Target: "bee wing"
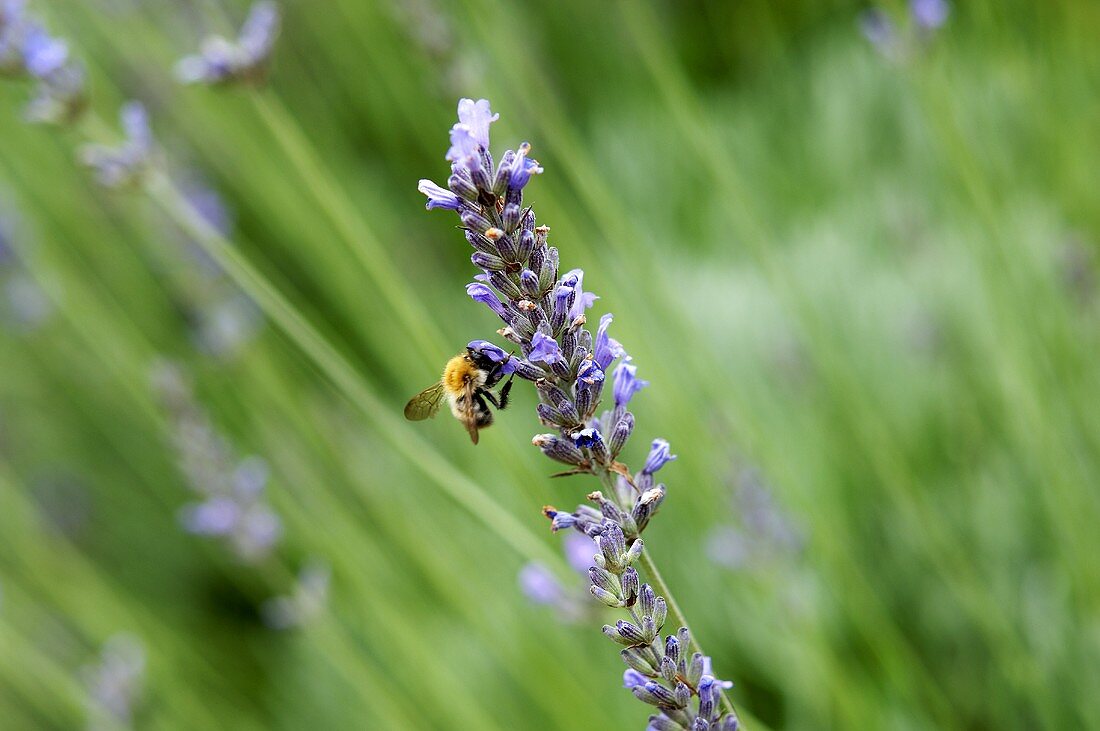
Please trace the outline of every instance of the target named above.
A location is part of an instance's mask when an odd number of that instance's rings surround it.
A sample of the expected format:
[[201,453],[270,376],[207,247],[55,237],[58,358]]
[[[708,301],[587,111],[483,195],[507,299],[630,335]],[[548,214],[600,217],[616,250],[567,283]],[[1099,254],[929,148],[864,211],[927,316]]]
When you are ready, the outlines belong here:
[[420,392],[409,400],[404,409],[404,416],[411,421],[417,421],[427,419],[435,416],[439,409],[445,393],[443,382],[438,382]]
[[474,387],[472,381],[467,381],[464,390],[463,422],[474,445],[478,444],[479,438],[479,430],[477,426],[474,396]]

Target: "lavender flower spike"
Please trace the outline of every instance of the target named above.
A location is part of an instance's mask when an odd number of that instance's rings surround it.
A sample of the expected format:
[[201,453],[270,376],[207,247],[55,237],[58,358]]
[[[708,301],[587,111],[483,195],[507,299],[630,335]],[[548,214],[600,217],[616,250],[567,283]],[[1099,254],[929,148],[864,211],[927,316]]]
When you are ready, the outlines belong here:
[[217,85],[237,82],[258,84],[265,79],[268,63],[280,27],[280,11],[276,4],[267,0],[261,0],[253,4],[236,41],[220,36],[211,36],[204,40],[198,53],[183,58],[176,64],[175,73],[179,81],[186,84],[198,84]]
[[[530,144],[504,152],[495,170],[489,147],[489,125],[497,119],[486,100],[463,99],[459,104],[459,120],[450,131],[448,191],[423,179],[419,188],[428,198],[428,208],[454,210],[474,251],[470,260],[482,270],[466,290],[469,297],[493,310],[506,324],[499,332],[521,351],[507,360],[519,377],[534,382],[540,402],[535,409],[540,423],[557,431],[536,435],[532,441],[548,458],[569,468],[563,475],[589,474],[598,478],[604,488],[587,494],[594,505],[581,505],[572,513],[547,506],[542,510],[555,532],[573,528],[575,565],[587,564],[590,595],[607,607],[631,611],[630,619],[603,626],[604,635],[621,647],[621,656],[628,667],[622,681],[635,695],[661,711],[650,719],[650,729],[734,729],[738,723],[733,713],[719,717],[720,685],[703,683],[703,653],[690,651],[687,629],[678,630],[672,640],[659,634],[669,614],[669,603],[649,584],[642,584],[635,563],[646,560],[641,535],[667,495],[664,485],[654,484],[653,474],[674,458],[666,441],[656,439],[643,468],[634,473],[617,459],[634,430],[634,417],[627,408],[633,395],[648,384],[636,377],[637,368],[608,332],[613,316],[604,313],[594,336],[587,326],[586,312],[598,298],[582,289],[583,270],[560,271],[558,250],[549,244],[549,228],[537,225],[534,211],[523,200],[525,188],[544,169],[529,157]],[[536,601],[557,602],[561,588],[538,567],[528,567],[521,576],[521,585]],[[506,353],[485,340],[471,342],[499,363]],[[613,403],[601,410],[606,373],[613,373]],[[657,654],[667,643],[682,648],[678,662]]]
[[136,184],[153,164],[154,146],[146,110],[141,103],[132,101],[124,105],[120,112],[120,122],[126,136],[124,142],[116,146],[93,144],[84,146],[79,153],[81,161],[94,170],[97,181],[108,188],[120,188]]

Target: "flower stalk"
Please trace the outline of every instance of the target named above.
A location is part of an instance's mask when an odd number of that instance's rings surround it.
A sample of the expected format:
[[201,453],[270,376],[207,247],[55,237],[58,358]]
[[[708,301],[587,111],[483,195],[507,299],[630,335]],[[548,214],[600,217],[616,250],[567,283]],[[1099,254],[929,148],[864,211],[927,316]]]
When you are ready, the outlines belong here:
[[[602,627],[605,635],[623,648],[624,684],[640,700],[657,708],[647,727],[655,730],[728,731],[743,728],[733,707],[722,691],[733,683],[717,680],[710,670],[710,659],[693,648],[685,619],[644,547],[641,535],[668,493],[654,475],[676,457],[665,439],[654,439],[644,465],[634,472],[618,458],[636,427],[628,403],[649,383],[637,377],[637,367],[619,342],[608,335],[613,315],[604,313],[594,334],[587,326],[587,313],[598,297],[583,289],[583,270],[559,271],[559,251],[549,243],[549,227],[536,224],[534,210],[523,203],[523,190],[533,177],[544,172],[526,142],[504,153],[496,165],[489,148],[489,127],[497,118],[486,100],[461,99],[446,158],[452,165],[446,188],[424,178],[417,187],[427,198],[427,209],[453,210],[472,249],[471,262],[481,271],[466,288],[468,296],[489,308],[504,324],[497,333],[520,350],[517,355],[483,339],[470,342],[468,348],[534,385],[540,401],[536,408],[539,423],[555,431],[536,435],[532,441],[547,457],[567,467],[556,476],[591,474],[605,489],[587,494],[590,502],[569,513],[547,505],[543,511],[555,532],[570,527],[594,540],[589,592],[606,606],[627,610],[630,617]],[[610,403],[603,409],[604,386],[609,374],[612,380]],[[673,634],[660,635],[668,618],[679,628]],[[651,583],[642,583],[634,564],[641,564]]]

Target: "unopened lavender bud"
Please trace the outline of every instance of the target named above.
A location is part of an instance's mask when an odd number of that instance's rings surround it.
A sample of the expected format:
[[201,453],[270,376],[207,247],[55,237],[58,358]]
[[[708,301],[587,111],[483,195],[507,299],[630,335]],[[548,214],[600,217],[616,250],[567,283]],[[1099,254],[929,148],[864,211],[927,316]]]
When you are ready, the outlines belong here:
[[[552,434],[539,434],[532,439],[532,444],[538,447],[547,456],[556,461],[575,466],[579,466],[585,463],[585,458],[581,451],[569,441]],[[550,408],[543,404],[539,406]]]
[[535,273],[528,269],[524,269],[520,274],[520,286],[521,290],[529,300],[536,300],[540,298],[540,289],[539,278]]
[[560,332],[565,323],[566,318],[575,298],[575,289],[560,285],[554,289],[554,300],[552,314],[550,321],[551,327],[555,333]]
[[[657,682],[651,681],[644,686],[644,691],[657,701],[655,705],[672,707],[673,708],[681,707],[687,704],[680,704],[674,693]],[[641,698],[647,702],[653,702],[643,698]],[[635,688],[635,695],[639,689]]]
[[609,444],[609,450],[613,459],[617,457],[633,432],[635,421],[633,414],[627,410],[623,415],[616,423],[611,433]]
[[[657,597],[654,604],[654,610],[652,614],[654,624],[659,631],[662,628],[667,617],[667,606],[664,597]],[[682,646],[686,647],[682,641],[681,643]]]
[[632,568],[627,568],[620,578],[623,602],[626,607],[632,607],[637,601],[640,589],[640,582],[636,570]]
[[513,236],[510,234],[506,234],[498,237],[495,241],[499,254],[506,262],[513,263],[517,263],[516,246]]
[[740,725],[738,719],[732,714],[728,714],[722,718],[717,727],[717,731],[738,731]]
[[691,727],[691,731],[710,731],[711,726],[709,722],[700,717],[696,717],[693,722]]
[[617,599],[621,599],[621,589],[619,579],[613,574],[605,569],[597,567],[590,567],[588,570],[589,577],[593,585],[613,595]]
[[681,682],[677,682],[675,686],[674,694],[676,701],[676,707],[681,708],[685,708],[691,700],[691,691],[688,686]]
[[543,291],[548,290],[553,286],[558,276],[558,250],[554,247],[549,247],[547,250],[538,273],[539,277],[540,286]]
[[524,359],[517,358],[513,356],[512,362],[514,367],[514,374],[524,379],[535,382],[545,378],[545,372],[541,369]]
[[623,601],[610,592],[596,585],[591,585],[588,590],[596,599],[610,607],[617,608],[624,606]]
[[528,262],[535,247],[535,238],[533,232],[524,229],[517,234],[517,246],[516,259],[520,262]]
[[504,153],[501,159],[495,174],[492,186],[492,191],[495,196],[499,197],[505,195],[508,185],[515,153],[514,151],[509,150]]
[[717,692],[714,685],[714,677],[707,675],[702,675],[696,684],[699,696],[699,708],[698,713],[699,717],[713,722],[717,703]]
[[505,206],[502,216],[503,227],[506,232],[512,232],[518,227],[521,213],[521,209],[519,205],[513,204],[509,204]]
[[619,620],[616,624],[616,629],[621,637],[630,640],[631,644],[635,646],[648,644],[649,640],[642,629],[630,622],[623,620]]
[[615,523],[620,523],[623,514],[620,508],[611,501],[604,497],[601,491],[595,491],[585,496],[590,500],[597,504],[603,517],[608,520]]
[[633,640],[623,636],[617,627],[615,627],[608,625],[604,625],[602,629],[603,633],[610,639],[619,644],[630,647],[636,644]]
[[448,188],[457,195],[471,202],[476,202],[478,198],[478,193],[477,189],[469,179],[463,175],[453,174],[448,178]]
[[692,655],[690,662],[687,663],[685,678],[690,685],[694,686],[698,685],[703,674],[704,667],[703,660],[703,655],[697,652]]
[[668,716],[649,716],[649,726],[647,730],[658,731],[684,731],[684,727],[667,717]]
[[498,256],[478,251],[471,255],[471,260],[474,265],[482,269],[489,271],[502,271],[507,267],[507,263]]
[[647,583],[642,585],[639,595],[639,607],[640,611],[643,616],[650,616],[654,613],[656,596],[654,591],[650,585]]
[[679,662],[681,654],[681,648],[678,640],[674,635],[670,635],[666,638],[665,645],[665,656],[671,659],[674,664]]
[[628,648],[623,650],[620,654],[624,662],[631,668],[644,675],[653,676],[658,672],[646,655],[637,648]]
[[497,290],[510,300],[514,301],[521,299],[522,295],[517,283],[509,276],[500,271],[492,271],[488,273],[489,283]]
[[475,211],[467,208],[460,212],[460,218],[464,227],[477,233],[485,234],[493,225],[485,218]]
[[633,564],[641,555],[644,549],[643,541],[639,538],[634,540],[626,554],[623,560],[627,564]]
[[666,493],[664,484],[660,484],[655,487],[645,490],[636,502],[633,508],[631,514],[638,527],[639,532],[643,530],[656,512],[663,501]]
[[612,569],[618,569],[623,555],[626,551],[625,538],[619,526],[613,523],[607,523],[598,540],[598,544],[607,563]]
[[655,638],[661,627],[657,625],[652,617],[641,617],[641,632],[647,644]]
[[682,627],[677,630],[677,638],[682,648],[685,653],[689,651],[691,638],[689,630],[685,627]]
[[676,681],[677,673],[677,667],[675,662],[667,655],[661,660],[660,672],[661,676],[667,681],[671,683]]
[[559,411],[547,404],[537,404],[536,410],[541,423],[548,426],[566,426],[568,423]]

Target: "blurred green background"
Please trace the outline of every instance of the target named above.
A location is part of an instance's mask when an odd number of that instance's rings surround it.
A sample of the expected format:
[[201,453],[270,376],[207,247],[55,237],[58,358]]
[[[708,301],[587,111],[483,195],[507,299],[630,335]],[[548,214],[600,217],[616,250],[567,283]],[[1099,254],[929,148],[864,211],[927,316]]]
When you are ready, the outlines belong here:
[[[233,248],[326,345],[242,295],[240,271],[222,272],[149,196],[101,190],[73,160],[81,132],[27,127],[19,117],[27,86],[0,85],[0,230],[11,248],[0,269],[0,728],[114,728],[104,705],[142,676],[130,706],[134,728],[642,729],[648,711],[620,686],[623,667],[595,609],[577,621],[525,598],[516,576],[530,560],[545,562],[569,589],[582,590],[538,510],[545,502],[571,509],[595,484],[548,478],[554,468],[532,446],[535,396],[524,385],[476,449],[453,419],[407,425],[399,410],[466,341],[491,336],[499,323],[461,290],[474,272],[451,215],[424,212],[417,179],[445,180],[447,133],[460,95],[492,100],[496,152],[529,139],[546,171],[527,191],[566,268],[579,267],[650,386],[635,401],[638,426],[627,461],[638,462],[652,436],[668,437],[680,458],[663,472],[670,495],[645,540],[737,703],[771,729],[1100,729],[1100,387],[1098,315],[1100,5],[1087,2],[959,2],[937,32],[920,32],[904,3],[884,4],[895,25],[894,45],[875,47],[859,30],[866,4],[836,0],[693,2],[288,1],[268,90],[184,88],[172,81],[171,65],[209,33],[233,33],[248,4],[221,0],[40,0],[30,4],[90,67],[94,112],[112,123],[123,99],[144,100],[173,177],[208,211],[219,198]],[[270,468],[266,497],[284,525],[281,541],[264,561],[240,562],[225,544],[183,531],[179,514],[196,499],[179,461],[210,421],[232,464],[258,454]],[[331,570],[327,601],[294,586],[309,565]],[[157,393],[169,360],[193,389],[180,403]],[[287,629],[272,628],[273,596],[303,615]]]

